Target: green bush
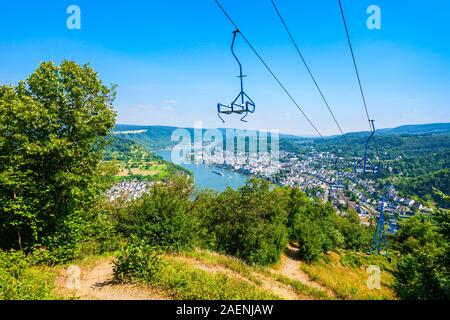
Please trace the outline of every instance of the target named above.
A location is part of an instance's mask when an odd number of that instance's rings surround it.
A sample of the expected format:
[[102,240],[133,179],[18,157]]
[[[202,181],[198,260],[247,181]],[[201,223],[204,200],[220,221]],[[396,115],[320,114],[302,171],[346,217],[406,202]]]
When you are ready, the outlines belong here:
[[352,250],[362,252],[367,252],[369,248],[373,235],[373,230],[361,224],[359,217],[355,212],[350,211],[344,216],[336,216],[333,220],[334,228],[339,231],[343,238],[343,240],[340,247],[347,250]]
[[437,223],[430,217],[422,215],[417,215],[408,219],[403,219],[399,221],[399,226],[400,228],[396,235],[395,243],[397,248],[403,253],[411,253],[423,247],[428,243],[435,242],[441,243],[445,241],[443,237],[444,233],[439,232],[439,225],[443,225],[441,223]]
[[324,244],[326,239],[319,224],[313,221],[307,219],[304,221],[300,221],[296,223],[294,228],[295,240],[299,243],[300,253],[302,259],[308,262],[312,262],[317,260],[323,252]]
[[300,251],[301,258],[308,262],[316,261],[320,257],[322,253],[333,249],[342,244],[342,235],[333,227],[333,221],[335,218],[335,210],[328,204],[324,205],[317,202],[309,202],[297,208],[297,212],[293,215],[291,233],[290,237],[292,241],[298,243]]
[[156,246],[167,251],[175,252],[192,248],[198,243],[198,224],[191,210],[193,205],[190,199],[192,191],[192,184],[184,178],[181,177],[173,180],[164,185],[156,185],[146,194],[136,201],[128,208],[123,211],[119,218],[118,227],[124,236],[128,238],[133,235],[145,240],[153,246]]
[[448,300],[450,297],[450,253],[449,232],[450,211],[446,210],[442,210],[430,216],[416,216],[400,223],[401,228],[396,237],[396,244],[402,254],[399,258],[397,268],[394,272],[395,279],[394,288],[398,296],[403,299],[433,299]]
[[53,292],[55,285],[55,274],[47,271],[43,268],[32,266],[30,258],[25,256],[22,252],[16,251],[7,252],[3,251],[0,251],[0,300],[46,300],[55,299],[56,297]]
[[201,221],[215,243],[214,249],[240,258],[248,262],[263,265],[272,263],[277,261],[285,247],[288,239],[286,203],[284,190],[277,188],[271,191],[268,182],[254,179],[237,190],[228,189],[209,202],[211,206],[204,211]]
[[411,253],[407,253],[400,257],[397,268],[394,273],[395,280],[394,285],[394,289],[396,293],[401,299],[413,300],[446,300],[450,299],[450,283],[449,250],[448,246],[440,246],[433,243],[429,243],[422,248],[416,249]]
[[355,252],[350,251],[345,254],[341,256],[340,261],[341,259],[341,263],[344,267],[348,267],[354,269],[358,268],[362,266],[364,262],[362,258],[355,253]]
[[114,263],[113,271],[115,280],[122,282],[142,281],[149,282],[158,277],[163,265],[160,254],[155,248],[149,245],[144,241],[138,241],[135,237],[131,243],[124,246],[116,254],[116,259]]
[[78,256],[83,257],[91,255],[101,255],[101,254],[114,252],[120,249],[120,244],[123,240],[117,228],[117,215],[120,210],[126,210],[128,204],[123,200],[111,202],[105,197],[99,200],[96,204],[85,216],[85,221],[83,229],[83,237],[79,245]]

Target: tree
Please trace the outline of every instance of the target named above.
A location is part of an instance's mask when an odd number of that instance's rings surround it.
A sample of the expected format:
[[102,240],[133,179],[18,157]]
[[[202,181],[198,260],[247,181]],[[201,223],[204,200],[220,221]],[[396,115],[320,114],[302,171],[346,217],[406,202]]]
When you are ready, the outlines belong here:
[[317,260],[321,253],[328,251],[334,248],[342,242],[341,236],[334,227],[333,222],[336,214],[332,206],[328,203],[324,205],[318,202],[313,202],[309,201],[298,207],[297,206],[297,211],[294,215],[292,230],[291,235],[291,240],[298,243],[302,259],[311,262]]
[[448,300],[450,297],[450,255],[449,232],[449,213],[447,209],[436,213],[432,216],[412,217],[405,222],[400,224],[401,228],[396,239],[397,245],[402,254],[398,262],[397,269],[394,273],[394,288],[398,296],[403,299],[439,299]]
[[334,220],[334,226],[344,238],[342,245],[343,249],[352,250],[363,252],[367,252],[369,248],[373,235],[373,230],[361,224],[359,217],[354,211],[348,211],[345,216],[336,216]]
[[184,176],[174,177],[166,184],[155,185],[150,191],[134,202],[130,207],[126,207],[118,222],[118,228],[127,238],[136,237],[145,241],[150,245],[158,247],[166,250],[175,252],[194,247],[198,241],[198,224],[193,211],[195,204],[190,200],[193,190],[192,180],[190,181]]
[[295,240],[299,243],[301,258],[308,262],[313,262],[317,260],[324,250],[325,243],[327,240],[326,236],[318,223],[308,218],[302,221],[299,214],[296,219],[298,219],[295,224],[294,232]]
[[395,280],[394,284],[394,288],[398,296],[403,299],[427,300],[431,299],[446,300],[450,299],[450,283],[449,252],[449,245],[444,246],[431,242],[422,247],[415,249],[410,253],[403,255],[400,259],[398,263],[397,269],[394,273]]
[[400,229],[396,235],[396,245],[401,252],[405,254],[408,253],[412,253],[416,249],[418,249],[424,246],[428,243],[435,242],[439,242],[443,241],[442,236],[438,231],[439,231],[435,221],[430,217],[422,215],[416,215],[404,221],[400,221],[399,224]]
[[287,188],[286,191],[289,192],[289,202],[287,207],[288,217],[288,225],[291,230],[292,230],[294,222],[295,216],[300,210],[300,209],[310,203],[310,200],[304,192],[303,192],[298,188],[292,188],[294,189]]
[[280,188],[270,189],[268,181],[253,179],[247,182],[245,186],[235,190],[229,188],[216,197],[204,218],[203,223],[213,236],[217,250],[236,256],[248,262],[263,265],[275,262],[279,259],[281,253],[285,248],[288,238],[286,205],[288,200],[284,189]]
[[84,213],[103,187],[103,178],[99,165],[106,142],[106,137],[115,124],[115,114],[112,105],[115,95],[115,86],[109,88],[103,85],[98,75],[89,65],[79,66],[75,62],[65,61],[58,67],[51,62],[45,62],[25,81],[21,81],[18,85],[0,86],[0,244],[2,248],[16,248],[29,250],[37,246],[44,246],[54,253],[56,259],[68,259],[74,255],[77,241],[79,237]]

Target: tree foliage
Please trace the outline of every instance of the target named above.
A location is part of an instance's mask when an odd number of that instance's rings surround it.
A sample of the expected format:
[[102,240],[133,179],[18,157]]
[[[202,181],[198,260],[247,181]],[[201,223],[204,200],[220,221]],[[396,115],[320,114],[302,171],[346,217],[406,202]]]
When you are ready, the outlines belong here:
[[145,241],[149,244],[170,251],[178,251],[191,248],[198,242],[197,221],[192,213],[194,204],[190,200],[193,189],[192,183],[184,176],[173,178],[166,184],[157,184],[146,194],[141,198],[137,200],[123,211],[119,218],[118,225],[119,230],[128,238],[134,236]]
[[363,225],[360,222],[359,216],[353,211],[348,211],[345,216],[336,216],[334,220],[334,225],[335,227],[343,237],[343,239],[341,247],[344,249],[357,251],[362,252],[367,252],[368,250],[373,236],[374,230]]
[[29,250],[37,246],[44,246],[54,253],[57,259],[70,259],[75,253],[76,243],[80,236],[83,214],[102,189],[102,175],[99,166],[106,137],[115,124],[115,117],[112,104],[115,95],[115,87],[109,88],[103,85],[97,73],[88,65],[80,66],[73,62],[65,61],[58,67],[51,62],[42,63],[32,75],[17,85],[0,86],[0,220],[1,248],[16,248]]
[[[339,233],[334,227],[333,222],[336,217],[335,211],[330,204],[324,205],[318,202],[313,201],[309,201],[298,206],[290,207],[295,210],[293,214],[293,219],[291,235],[291,240],[298,243],[302,259],[311,262],[317,260],[321,253],[328,251],[338,246],[341,241],[341,237]],[[293,194],[297,197],[294,190]]]
[[268,264],[277,261],[288,240],[286,203],[287,199],[284,190],[277,188],[271,191],[267,181],[253,179],[237,190],[228,189],[219,195],[210,204],[207,215],[203,216],[206,229],[214,236],[215,249],[239,257],[251,263]]
[[394,274],[395,278],[394,288],[398,296],[403,299],[441,299],[446,300],[450,298],[450,249],[449,238],[450,212],[447,210],[443,210],[430,217],[414,217],[409,219],[400,225],[401,229],[396,238],[396,243],[401,253],[396,270]]

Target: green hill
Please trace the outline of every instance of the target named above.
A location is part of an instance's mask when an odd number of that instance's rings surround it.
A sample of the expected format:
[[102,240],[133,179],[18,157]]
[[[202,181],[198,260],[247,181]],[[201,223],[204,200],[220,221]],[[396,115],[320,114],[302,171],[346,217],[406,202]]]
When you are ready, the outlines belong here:
[[450,195],[450,169],[445,169],[434,172],[430,174],[423,175],[415,178],[405,179],[401,181],[398,185],[400,191],[404,194],[409,195],[413,195],[425,200],[432,201],[436,202],[438,206],[446,208],[450,208],[450,204],[446,201],[439,195],[435,192],[435,188],[446,195]]

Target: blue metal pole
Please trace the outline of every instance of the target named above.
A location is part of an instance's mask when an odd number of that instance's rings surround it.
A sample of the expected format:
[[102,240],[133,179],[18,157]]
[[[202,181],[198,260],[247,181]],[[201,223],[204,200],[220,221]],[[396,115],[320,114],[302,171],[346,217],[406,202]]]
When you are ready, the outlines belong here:
[[368,157],[367,155],[368,151],[368,145],[371,140],[372,139],[374,135],[376,130],[375,131],[374,120],[370,120],[369,122],[371,130],[371,134],[367,140],[366,141],[365,148],[364,165],[364,174],[366,173],[366,169]]
[[243,87],[243,78],[245,77],[243,74],[242,66],[234,51],[234,47],[236,38],[238,33],[240,33],[239,29],[235,29],[237,30],[233,31],[233,38],[231,47],[231,51],[239,66],[240,72],[238,77],[240,78],[240,83],[241,91],[240,89],[241,95],[241,104],[244,104],[245,100],[244,99],[244,95],[242,94],[244,90]]

